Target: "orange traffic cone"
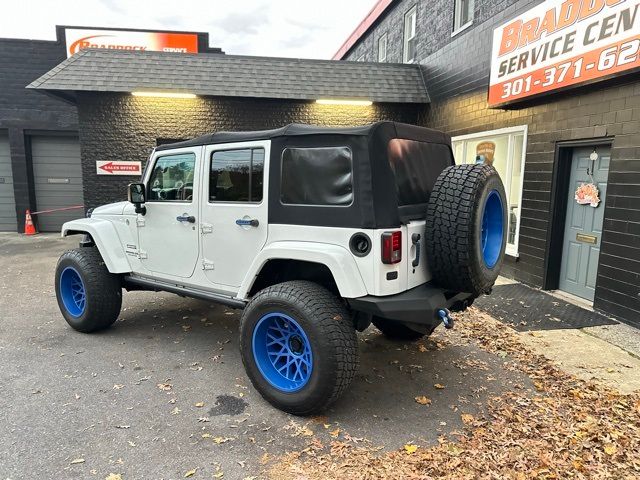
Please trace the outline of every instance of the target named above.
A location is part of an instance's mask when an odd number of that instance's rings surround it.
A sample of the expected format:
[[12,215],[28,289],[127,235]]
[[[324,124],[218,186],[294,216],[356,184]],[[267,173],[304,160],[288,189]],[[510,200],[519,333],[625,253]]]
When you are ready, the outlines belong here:
[[37,232],[34,225],[30,212],[30,210],[26,210],[25,221],[25,235],[35,235]]

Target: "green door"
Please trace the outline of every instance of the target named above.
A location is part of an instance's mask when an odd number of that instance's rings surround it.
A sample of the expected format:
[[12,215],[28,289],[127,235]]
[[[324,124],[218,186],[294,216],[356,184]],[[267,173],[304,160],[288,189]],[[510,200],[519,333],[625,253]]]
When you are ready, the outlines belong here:
[[[564,291],[593,302],[599,261],[608,175],[610,160],[610,147],[601,147],[597,149],[598,158],[593,162],[590,158],[594,148],[576,148],[573,153],[569,187],[559,288]],[[600,201],[597,207],[586,204],[578,204],[575,198],[575,192],[581,184],[592,183],[598,186]],[[591,178],[589,174],[592,170]]]

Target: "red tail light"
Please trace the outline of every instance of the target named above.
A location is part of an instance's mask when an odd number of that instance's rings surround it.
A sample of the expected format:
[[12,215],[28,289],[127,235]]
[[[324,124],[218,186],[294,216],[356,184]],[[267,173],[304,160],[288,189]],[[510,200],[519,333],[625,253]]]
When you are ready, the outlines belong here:
[[401,245],[402,235],[401,231],[397,231],[393,232],[386,232],[382,234],[382,262],[385,264],[395,264],[400,262],[402,258],[402,247]]

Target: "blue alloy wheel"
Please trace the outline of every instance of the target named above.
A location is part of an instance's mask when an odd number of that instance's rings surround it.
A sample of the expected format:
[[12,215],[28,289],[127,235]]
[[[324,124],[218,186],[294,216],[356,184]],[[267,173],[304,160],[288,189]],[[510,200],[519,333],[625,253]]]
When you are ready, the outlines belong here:
[[264,315],[255,326],[252,339],[252,351],[255,362],[261,374],[273,387],[282,392],[291,393],[299,391],[309,382],[313,369],[313,355],[308,337],[300,325],[291,317],[283,313],[278,312]]
[[86,306],[86,293],[83,281],[76,269],[72,267],[66,267],[60,276],[60,294],[64,307],[71,316],[75,317],[79,317],[84,313]]
[[485,203],[482,221],[481,246],[485,265],[489,268],[493,268],[499,259],[503,241],[504,230],[503,219],[503,203],[497,190],[491,190],[488,195]]

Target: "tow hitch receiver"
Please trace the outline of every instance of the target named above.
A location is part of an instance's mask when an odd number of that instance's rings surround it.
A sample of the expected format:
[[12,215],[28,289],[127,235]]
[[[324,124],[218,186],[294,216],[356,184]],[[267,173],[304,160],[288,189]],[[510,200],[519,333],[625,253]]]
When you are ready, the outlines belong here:
[[454,321],[448,309],[444,308],[445,309],[439,309],[437,313],[443,324],[446,329],[452,329],[454,326]]

